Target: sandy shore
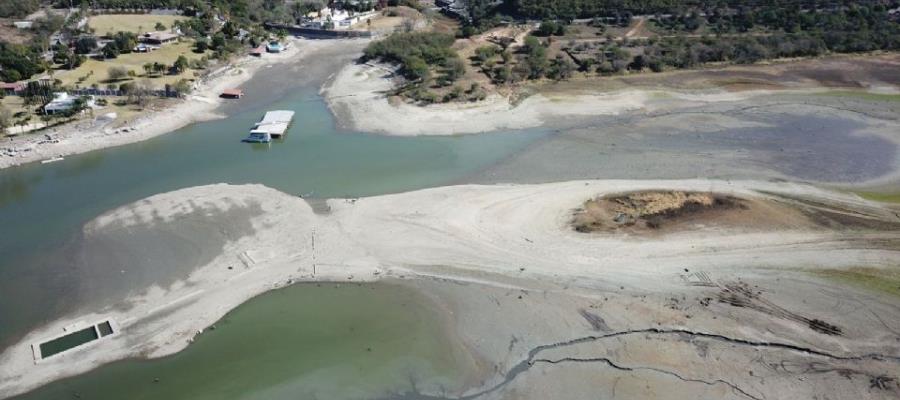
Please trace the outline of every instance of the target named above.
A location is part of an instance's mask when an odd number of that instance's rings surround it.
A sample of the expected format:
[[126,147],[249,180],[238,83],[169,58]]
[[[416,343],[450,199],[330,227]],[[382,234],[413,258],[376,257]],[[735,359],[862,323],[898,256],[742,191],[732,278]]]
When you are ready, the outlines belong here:
[[[841,58],[749,67],[735,66],[720,69],[679,71],[659,74],[641,74],[603,79],[578,79],[542,86],[540,92],[526,98],[517,104],[511,104],[508,98],[495,94],[478,103],[456,103],[421,106],[390,100],[385,95],[398,84],[390,66],[371,64],[351,64],[339,71],[322,91],[329,105],[344,126],[361,131],[403,136],[414,135],[453,135],[538,127],[554,121],[554,126],[573,118],[621,114],[630,112],[653,113],[701,106],[734,103],[749,99],[764,99],[771,95],[813,95],[835,90],[855,91],[872,95],[897,93],[898,87],[892,79],[880,80],[860,72],[890,70],[896,61],[894,55],[870,59]],[[742,79],[757,84],[734,84]]]
[[[237,61],[213,71],[207,79],[198,84],[191,95],[171,106],[161,110],[152,111],[132,121],[125,126],[114,129],[109,124],[97,120],[81,121],[33,134],[4,139],[0,144],[0,148],[15,149],[17,154],[13,156],[0,155],[0,169],[42,160],[137,142],[171,132],[195,122],[205,121],[225,117],[216,111],[222,102],[219,96],[223,89],[238,87],[251,78],[259,69],[276,64],[298,62],[316,50],[337,43],[320,40],[291,39],[292,44],[287,51],[277,54],[266,54],[261,58],[245,56]],[[59,143],[44,143],[46,133],[58,139]],[[101,109],[94,112],[98,116],[105,112]]]
[[[220,256],[193,271],[188,279],[165,289],[156,287],[129,297],[130,310],[110,309],[59,319],[32,333],[0,355],[0,397],[14,395],[53,380],[81,373],[114,360],[135,356],[158,357],[182,350],[197,335],[234,307],[260,293],[297,281],[370,281],[385,277],[440,278],[526,292],[547,285],[557,287],[600,287],[618,294],[639,293],[609,312],[635,325],[689,326],[698,320],[656,312],[634,315],[626,310],[644,301],[640,293],[652,292],[663,298],[697,288],[685,283],[687,267],[719,277],[766,277],[774,268],[788,271],[855,266],[886,268],[900,263],[900,254],[872,244],[899,239],[896,232],[809,230],[760,231],[709,229],[652,237],[585,235],[573,231],[568,225],[572,211],[588,199],[601,194],[647,189],[697,190],[763,198],[785,196],[839,205],[876,218],[891,218],[891,211],[852,195],[791,183],[744,181],[687,180],[683,181],[580,181],[537,185],[453,186],[371,198],[329,200],[329,213],[318,214],[302,199],[258,185],[215,185],[192,188],[155,196],[106,213],[84,227],[86,231],[164,224],[188,213],[211,213],[246,207],[262,210],[250,223],[255,233],[226,244]],[[791,321],[776,321],[752,327],[741,324],[722,324],[717,331],[749,340],[783,340],[843,355],[874,352],[894,354],[900,350],[883,329],[873,329],[869,314],[851,314],[841,321],[845,336],[817,335]],[[119,334],[36,363],[29,345],[61,333],[62,328],[81,321],[95,321],[110,318],[122,328]],[[528,346],[506,351],[475,336],[490,326],[460,332],[470,339],[469,346],[497,361],[500,369],[510,367],[523,358]],[[585,330],[561,325],[522,338],[522,346]],[[802,304],[796,298],[791,304],[820,312],[830,303]],[[883,316],[895,314],[897,309],[872,303]],[[486,320],[470,311],[455,317]],[[563,317],[581,319],[576,312]],[[484,385],[503,379],[498,375]],[[715,323],[713,314],[704,323]],[[589,291],[591,297],[603,292]]]
[[420,106],[404,103],[392,104],[385,95],[395,84],[390,69],[380,65],[352,64],[340,70],[322,90],[331,109],[346,126],[357,130],[401,136],[470,134],[508,129],[521,129],[541,126],[549,120],[619,114],[635,110],[652,111],[676,106],[685,107],[726,102],[735,102],[772,93],[764,90],[737,92],[715,91],[689,92],[643,89],[630,89],[591,94],[536,94],[513,106],[507,98],[495,94],[478,103],[461,103]]

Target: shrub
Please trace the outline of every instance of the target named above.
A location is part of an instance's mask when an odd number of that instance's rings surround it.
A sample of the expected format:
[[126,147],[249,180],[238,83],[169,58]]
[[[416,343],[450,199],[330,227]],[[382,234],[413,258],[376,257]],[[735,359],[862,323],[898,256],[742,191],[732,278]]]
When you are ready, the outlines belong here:
[[128,72],[129,72],[127,68],[120,66],[114,66],[107,69],[107,76],[109,81],[117,81],[125,78],[129,76]]

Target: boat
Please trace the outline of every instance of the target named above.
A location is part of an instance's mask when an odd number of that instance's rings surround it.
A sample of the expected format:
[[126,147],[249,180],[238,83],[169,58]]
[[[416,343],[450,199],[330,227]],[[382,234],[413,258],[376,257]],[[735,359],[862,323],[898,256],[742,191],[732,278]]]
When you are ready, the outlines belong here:
[[42,160],[41,162],[42,164],[46,164],[64,160],[64,157],[59,156],[48,159]]
[[254,128],[250,132],[250,136],[243,140],[245,142],[262,143],[266,143],[270,142],[272,138],[280,138],[284,136],[289,127],[294,115],[294,111],[284,110],[268,111],[261,120],[255,124]]
[[272,138],[268,132],[264,131],[255,130],[251,130],[250,135],[242,140],[242,142],[249,143],[267,143],[271,142]]

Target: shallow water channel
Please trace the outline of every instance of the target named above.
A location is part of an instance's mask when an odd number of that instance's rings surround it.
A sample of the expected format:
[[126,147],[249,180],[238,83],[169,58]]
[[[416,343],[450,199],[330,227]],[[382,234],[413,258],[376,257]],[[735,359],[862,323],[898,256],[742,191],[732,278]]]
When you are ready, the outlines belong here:
[[55,382],[15,399],[68,399],[77,398],[97,400],[146,399],[336,399],[381,397],[411,392],[414,386],[419,389],[453,388],[458,385],[461,372],[470,368],[465,354],[459,351],[447,334],[448,330],[431,301],[410,288],[395,284],[380,283],[376,284],[299,284],[263,294],[229,313],[185,350],[172,356],[153,360],[129,360],[112,363],[83,375]]
[[[348,132],[336,128],[331,114],[313,87],[301,87],[272,104],[247,102],[245,109],[224,120],[201,123],[140,143],[78,155],[53,164],[34,164],[0,171],[0,277],[0,348],[43,322],[90,304],[92,308],[107,298],[121,299],[123,292],[140,289],[157,280],[166,280],[172,270],[157,268],[155,264],[178,265],[178,275],[199,266],[208,254],[221,247],[214,233],[203,230],[203,218],[179,222],[181,232],[195,232],[191,237],[210,242],[194,248],[181,248],[176,236],[156,232],[130,233],[132,237],[144,238],[140,243],[119,243],[113,238],[86,237],[80,230],[87,222],[107,210],[156,194],[193,186],[223,182],[236,184],[259,183],[293,194],[319,198],[374,195],[455,183],[519,150],[545,133],[534,131],[448,137],[399,138]],[[285,141],[261,146],[239,143],[266,109],[294,109],[297,113]],[[145,264],[143,275],[148,279],[119,280],[117,287],[94,284],[107,281],[106,272],[137,269],[134,264]],[[245,220],[248,216],[232,215],[215,219]],[[157,264],[153,252],[167,261]],[[120,268],[109,264],[128,262]]]

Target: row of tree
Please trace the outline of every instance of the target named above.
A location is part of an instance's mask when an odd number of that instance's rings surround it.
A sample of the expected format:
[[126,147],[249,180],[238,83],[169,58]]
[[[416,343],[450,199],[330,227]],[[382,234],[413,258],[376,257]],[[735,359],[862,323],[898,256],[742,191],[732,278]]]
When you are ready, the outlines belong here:
[[692,10],[706,14],[710,14],[724,10],[731,12],[751,10],[774,10],[790,8],[800,9],[805,12],[814,11],[834,11],[859,6],[879,6],[887,8],[896,8],[900,3],[896,0],[792,0],[788,2],[776,0],[505,0],[507,8],[513,14],[530,18],[547,19],[568,19],[600,17],[615,17],[626,13],[631,15],[672,14],[684,14]]
[[138,10],[161,9],[173,9],[180,8],[194,3],[190,1],[176,0],[55,0],[54,6],[60,8],[82,7],[86,8],[120,10]]
[[[493,45],[481,47],[475,51],[475,59],[480,63],[482,71],[486,74],[496,83],[501,84],[545,78],[557,80],[569,79],[577,69],[576,65],[562,54],[549,59],[547,48],[537,37],[529,36],[525,40],[524,45],[519,48],[517,54],[513,54],[509,49],[502,49]],[[496,63],[496,55],[500,55],[501,61]]]
[[639,70],[646,67],[659,72],[667,67],[678,68],[692,68],[706,63],[725,62],[746,64],[774,58],[812,57],[832,52],[863,52],[881,49],[900,50],[900,36],[889,37],[870,31],[847,34],[830,33],[820,34],[799,33],[795,34],[778,34],[767,36],[741,36],[709,38],[667,38],[650,44],[644,48],[643,55],[637,56],[631,68]]
[[38,9],[40,5],[40,0],[17,0],[15,1],[0,1],[0,18],[20,18],[32,13]]
[[0,42],[0,79],[6,82],[15,82],[45,71],[48,66],[42,59],[42,51],[37,47],[24,45]]

